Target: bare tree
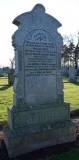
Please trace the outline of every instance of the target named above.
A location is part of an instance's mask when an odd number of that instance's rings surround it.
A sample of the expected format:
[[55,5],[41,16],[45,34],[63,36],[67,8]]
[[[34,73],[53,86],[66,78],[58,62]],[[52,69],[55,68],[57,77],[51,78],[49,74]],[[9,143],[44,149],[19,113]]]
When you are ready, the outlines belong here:
[[79,54],[79,30],[77,33],[77,44],[75,48],[75,68],[78,68],[78,64]]
[[15,58],[10,58],[10,66],[11,70],[13,70],[15,65]]

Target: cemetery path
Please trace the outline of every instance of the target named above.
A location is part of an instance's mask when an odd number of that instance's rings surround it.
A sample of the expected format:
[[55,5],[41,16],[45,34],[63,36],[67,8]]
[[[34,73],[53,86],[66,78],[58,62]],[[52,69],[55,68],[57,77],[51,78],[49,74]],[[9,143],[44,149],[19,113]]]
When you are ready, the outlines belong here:
[[[49,147],[35,151],[29,153],[12,159],[15,160],[27,160],[25,159],[30,160],[38,160],[42,158],[45,158],[50,159],[47,157],[50,157],[55,154],[59,154],[65,152],[67,152],[73,149],[78,148],[79,148],[79,117],[75,117],[71,119],[76,125],[76,142],[71,142],[67,143],[54,146],[50,147]],[[8,156],[7,150],[4,143],[3,138],[3,132],[4,131],[0,130],[0,160],[10,160],[10,158]]]

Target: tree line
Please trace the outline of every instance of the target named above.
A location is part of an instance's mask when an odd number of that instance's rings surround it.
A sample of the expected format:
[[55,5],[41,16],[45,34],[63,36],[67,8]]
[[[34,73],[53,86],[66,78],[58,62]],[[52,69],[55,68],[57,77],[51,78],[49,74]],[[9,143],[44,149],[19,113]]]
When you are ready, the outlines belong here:
[[63,35],[63,46],[61,56],[61,65],[63,66],[67,66],[67,67],[71,66],[75,66],[76,70],[79,66],[78,67],[79,53],[79,32],[78,30],[77,35],[73,36],[75,35],[69,35],[71,36],[65,35]]

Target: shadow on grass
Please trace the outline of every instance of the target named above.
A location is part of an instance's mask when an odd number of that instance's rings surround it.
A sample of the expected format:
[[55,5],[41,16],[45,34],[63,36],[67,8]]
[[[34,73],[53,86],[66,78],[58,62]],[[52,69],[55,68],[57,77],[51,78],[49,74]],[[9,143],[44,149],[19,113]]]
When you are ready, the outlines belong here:
[[4,125],[8,124],[7,123],[7,121],[4,121],[0,122],[0,130],[2,130]]
[[11,87],[11,85],[5,85],[1,87],[0,90],[1,91],[3,91]]
[[79,82],[62,82],[65,83],[71,83],[75,85],[79,86]]
[[79,118],[79,109],[74,110],[70,111],[70,118],[72,118],[78,116]]
[[62,79],[63,83],[71,83],[75,85],[79,86],[79,77],[78,79],[79,76],[76,76],[75,79],[76,81],[69,82],[69,77],[67,76],[62,76]]
[[72,83],[75,85],[79,86],[79,82],[74,82],[76,83]]

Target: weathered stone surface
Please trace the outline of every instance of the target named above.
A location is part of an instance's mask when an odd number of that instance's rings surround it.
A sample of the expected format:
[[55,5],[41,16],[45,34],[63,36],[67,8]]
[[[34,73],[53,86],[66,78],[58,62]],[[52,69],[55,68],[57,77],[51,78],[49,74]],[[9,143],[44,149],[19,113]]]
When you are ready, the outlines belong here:
[[56,30],[62,25],[55,18],[45,13],[45,8],[41,4],[37,4],[32,10],[31,12],[27,12],[22,14],[14,19],[13,24],[18,25],[18,30],[14,34],[12,38],[13,40],[13,44],[15,52],[15,78],[14,85],[13,106],[8,108],[8,125],[3,127],[4,136],[4,140],[6,144],[8,151],[10,157],[15,157],[22,154],[41,148],[53,145],[76,140],[76,135],[75,133],[76,129],[74,124],[70,120],[70,104],[65,102],[64,101],[64,97],[62,81],[61,70],[61,59],[62,39],[61,35]]
[[8,150],[9,156],[10,158],[15,157],[22,154],[26,153],[42,148],[49,146],[52,146],[58,144],[62,144],[60,143],[75,141],[76,137],[75,126],[75,124],[70,121],[63,121],[63,124],[62,122],[54,123],[45,124],[41,125],[29,126],[25,128],[22,128],[14,130],[11,131],[8,125],[6,126],[4,126],[4,140],[6,141],[6,145]]
[[61,62],[60,64],[61,57],[62,39],[61,35],[57,32],[57,28],[58,28],[62,25],[55,18],[45,13],[45,9],[42,5],[38,4],[33,8],[32,12],[27,12],[19,16],[14,19],[13,23],[19,27],[20,24],[20,28],[14,33],[13,38],[13,45],[15,48],[15,61],[16,65],[15,72],[16,78],[14,84],[14,106],[18,107],[18,100],[23,99],[23,103],[25,103],[28,105],[38,105],[52,103],[57,100],[63,101],[63,95],[62,88],[63,90],[61,75]]
[[8,121],[9,127],[12,129],[10,130],[15,129],[16,129],[25,127],[38,124],[38,125],[46,123],[58,122],[59,121],[69,120],[70,118],[70,113],[69,115],[70,108],[70,104],[63,102],[56,102],[58,103],[54,103],[51,105],[44,105],[36,107],[31,106],[26,109],[22,108],[20,109],[19,107],[18,109],[11,107],[8,108]]

